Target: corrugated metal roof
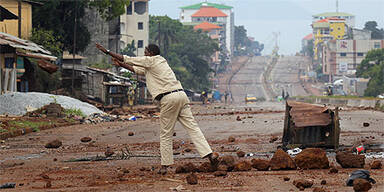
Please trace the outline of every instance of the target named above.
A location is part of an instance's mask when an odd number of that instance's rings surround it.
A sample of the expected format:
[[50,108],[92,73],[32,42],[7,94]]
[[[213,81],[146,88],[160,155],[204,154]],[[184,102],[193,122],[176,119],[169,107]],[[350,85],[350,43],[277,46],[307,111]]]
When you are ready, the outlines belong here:
[[289,112],[290,115],[295,126],[295,127],[300,128],[315,126],[325,126],[329,125],[332,121],[332,118],[329,112],[327,107],[323,106],[316,105],[298,102],[292,101],[288,101],[288,106],[292,107],[291,108]]
[[56,60],[57,58],[53,56],[52,56],[50,51],[44,49],[43,47],[32,42],[27,40],[21,39],[12,35],[6,33],[0,32],[0,45],[8,45],[14,48],[24,50],[29,52],[25,53],[26,54],[30,54],[32,55],[39,56],[39,55],[47,58],[51,58],[48,60]]
[[202,8],[191,16],[192,17],[226,17],[229,16],[218,9],[214,7],[202,7]]

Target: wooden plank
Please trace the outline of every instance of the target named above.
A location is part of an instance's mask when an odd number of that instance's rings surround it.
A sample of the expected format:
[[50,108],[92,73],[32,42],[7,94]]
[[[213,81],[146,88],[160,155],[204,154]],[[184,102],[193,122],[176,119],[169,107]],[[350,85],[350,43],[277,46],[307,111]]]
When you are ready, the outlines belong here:
[[4,84],[3,89],[5,93],[8,92],[8,85],[9,81],[8,83],[9,79],[9,69],[5,69],[4,80]]
[[339,110],[337,106],[334,113],[334,145],[335,149],[338,149],[339,145],[340,130],[339,117],[339,112],[338,112]]

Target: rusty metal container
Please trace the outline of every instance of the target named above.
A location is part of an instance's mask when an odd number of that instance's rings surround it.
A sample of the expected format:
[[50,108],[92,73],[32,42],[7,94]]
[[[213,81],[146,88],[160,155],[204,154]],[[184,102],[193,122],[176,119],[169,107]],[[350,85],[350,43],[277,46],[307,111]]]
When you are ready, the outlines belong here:
[[339,124],[338,109],[337,107],[333,110],[325,106],[311,104],[293,101],[287,101],[286,106],[283,139],[283,145],[286,146],[289,144],[300,144],[305,147],[318,147],[333,148],[337,149],[339,145],[340,128]]

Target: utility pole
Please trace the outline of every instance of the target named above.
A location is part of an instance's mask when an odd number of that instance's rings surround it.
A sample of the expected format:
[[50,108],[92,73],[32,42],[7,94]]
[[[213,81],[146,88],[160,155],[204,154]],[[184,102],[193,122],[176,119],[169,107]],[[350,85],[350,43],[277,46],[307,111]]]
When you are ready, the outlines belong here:
[[75,61],[76,45],[76,38],[77,22],[77,1],[75,1],[75,20],[74,33],[73,50],[73,56],[72,73],[72,97],[74,94],[74,86],[75,70]]
[[21,16],[21,12],[22,8],[21,10],[22,5],[21,4],[21,0],[18,0],[18,37],[21,38],[21,18],[22,20]]
[[339,4],[338,0],[336,0],[336,11],[338,14],[339,10]]

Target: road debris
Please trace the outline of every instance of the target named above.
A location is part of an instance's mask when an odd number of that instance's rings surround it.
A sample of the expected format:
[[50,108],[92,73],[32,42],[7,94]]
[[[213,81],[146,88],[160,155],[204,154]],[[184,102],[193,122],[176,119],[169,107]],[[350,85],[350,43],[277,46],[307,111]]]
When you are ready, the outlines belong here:
[[134,136],[134,132],[130,132],[129,131],[128,136]]
[[327,181],[325,180],[323,180],[319,183],[322,185],[326,185]]
[[372,170],[373,169],[381,169],[382,167],[382,162],[380,160],[376,160],[372,162],[370,166]]
[[82,137],[81,140],[81,142],[85,142],[83,143],[88,142],[92,141],[92,138],[90,137]]
[[235,142],[235,140],[236,140],[234,136],[229,136],[228,138],[228,142],[232,142],[230,143]]
[[16,183],[6,183],[1,185],[0,184],[0,189],[15,188]]
[[303,188],[308,188],[312,187],[313,183],[314,183],[313,180],[303,179],[298,179],[293,181],[293,185],[294,185],[301,190],[305,189]]
[[315,148],[309,148],[305,149],[294,158],[294,160],[297,166],[302,169],[328,169],[329,167],[329,162],[326,153],[323,149]]
[[286,176],[282,179],[285,181],[289,181],[290,179],[290,178]]
[[368,181],[365,179],[358,178],[353,181],[353,188],[355,192],[365,192],[369,191],[372,187],[372,184]]
[[219,177],[228,175],[227,174],[227,172],[226,171],[222,171],[218,170],[220,171],[215,171],[214,174],[214,176]]
[[50,142],[45,145],[45,148],[60,148],[58,147],[62,146],[62,142],[58,140],[54,140]]
[[348,186],[353,186],[354,182],[354,180],[358,179],[358,178],[366,180],[371,183],[375,184],[377,182],[374,179],[370,178],[370,172],[367,170],[356,170],[351,173],[349,178],[347,179],[346,184]]
[[315,187],[315,189],[314,187],[312,192],[325,192],[327,191],[323,188],[319,187]]
[[185,163],[185,164],[177,166],[176,169],[175,173],[187,173],[196,172],[198,170],[196,166],[192,163]]
[[298,148],[293,148],[295,149],[287,150],[287,152],[290,156],[294,156],[302,152],[302,149]]
[[370,123],[366,122],[364,122],[363,125],[365,127],[369,127],[370,125]]
[[365,155],[357,155],[352,153],[346,152],[337,152],[336,157],[336,161],[344,168],[363,168],[365,163]]
[[236,163],[235,162],[234,171],[250,171],[252,167],[251,163],[248,161],[244,160]]
[[329,171],[330,174],[338,173],[338,169],[334,166],[332,166]]
[[269,162],[268,160],[262,159],[252,159],[251,161],[252,167],[258,170],[259,171],[268,171],[270,167]]
[[278,140],[278,137],[276,136],[272,136],[269,141],[269,143],[273,143]]
[[193,173],[189,174],[186,178],[187,183],[191,185],[195,185],[198,184],[198,180],[197,176]]
[[245,152],[241,151],[237,151],[236,153],[238,157],[244,157],[245,156]]
[[281,149],[278,149],[274,154],[271,160],[270,159],[270,164],[271,170],[283,170],[296,169],[296,166],[292,158],[285,152]]

